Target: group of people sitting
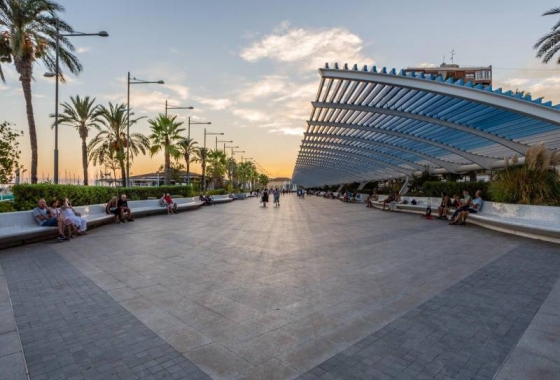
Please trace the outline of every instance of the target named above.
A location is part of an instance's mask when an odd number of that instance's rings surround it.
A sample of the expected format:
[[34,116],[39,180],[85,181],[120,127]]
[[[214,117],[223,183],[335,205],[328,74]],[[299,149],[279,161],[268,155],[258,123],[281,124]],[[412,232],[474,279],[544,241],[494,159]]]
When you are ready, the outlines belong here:
[[87,226],[87,222],[85,218],[73,208],[69,200],[66,198],[61,202],[54,200],[47,206],[45,199],[40,199],[36,208],[34,208],[32,214],[34,218],[40,226],[49,227],[58,227],[59,234],[58,238],[61,242],[77,236],[86,234]]
[[[113,214],[115,217],[115,223],[133,222],[134,220],[132,217],[131,210],[128,206],[127,198],[125,194],[121,194],[120,198],[117,201],[117,197],[115,196],[108,202],[107,202],[105,210],[107,214]],[[126,220],[124,217],[126,213]]]
[[164,193],[160,199],[159,202],[160,206],[165,207],[166,207],[168,215],[174,214],[178,214],[177,208],[178,208],[177,204],[172,198],[170,194],[171,193]]
[[[438,215],[437,219],[450,220],[450,225],[465,225],[469,214],[477,213],[481,211],[484,202],[481,196],[482,192],[480,190],[476,191],[474,200],[469,194],[468,190],[463,190],[463,196],[462,200],[458,195],[454,195],[453,201],[444,191],[441,195],[442,200],[440,205],[438,208]],[[450,219],[446,217],[451,208],[456,208]]]
[[213,201],[212,197],[208,195],[209,194],[203,195],[201,192],[199,196],[199,201],[203,202],[204,207],[205,206],[209,205],[213,205]]

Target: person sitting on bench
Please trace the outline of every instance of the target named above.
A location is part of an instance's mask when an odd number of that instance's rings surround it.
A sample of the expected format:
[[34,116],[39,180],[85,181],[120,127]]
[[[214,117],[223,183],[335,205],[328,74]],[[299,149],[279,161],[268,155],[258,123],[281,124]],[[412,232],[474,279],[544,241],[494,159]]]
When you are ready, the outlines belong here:
[[68,239],[64,234],[64,224],[62,218],[56,217],[49,218],[47,205],[45,199],[39,199],[37,207],[33,209],[32,213],[33,217],[40,226],[45,227],[58,227],[59,237],[58,235],[58,240],[63,241]]
[[390,203],[396,201],[396,195],[395,197],[394,193],[390,193],[388,197],[383,200],[383,206],[382,210],[385,211],[385,207],[388,203],[389,205],[389,211],[390,209]]
[[459,220],[458,224],[461,225],[465,225],[469,214],[472,213],[477,213],[481,211],[484,202],[482,198],[481,197],[481,190],[477,190],[475,194],[475,198],[476,199],[472,200],[471,205],[466,211],[462,211],[459,216]]

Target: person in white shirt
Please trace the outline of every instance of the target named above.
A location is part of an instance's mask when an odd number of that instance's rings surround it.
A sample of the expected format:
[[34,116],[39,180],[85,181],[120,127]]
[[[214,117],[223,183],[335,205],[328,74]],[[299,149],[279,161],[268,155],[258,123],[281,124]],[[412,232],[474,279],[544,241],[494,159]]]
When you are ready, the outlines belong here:
[[474,200],[472,200],[471,204],[467,210],[461,212],[459,218],[459,224],[461,225],[465,225],[469,214],[472,213],[477,213],[481,211],[484,202],[482,198],[481,197],[481,191],[479,190],[477,191],[476,191]]
[[87,228],[87,222],[85,218],[81,217],[80,213],[75,211],[72,206],[68,199],[65,199],[61,208],[61,212],[65,222],[69,219],[78,230],[78,235],[85,235]]

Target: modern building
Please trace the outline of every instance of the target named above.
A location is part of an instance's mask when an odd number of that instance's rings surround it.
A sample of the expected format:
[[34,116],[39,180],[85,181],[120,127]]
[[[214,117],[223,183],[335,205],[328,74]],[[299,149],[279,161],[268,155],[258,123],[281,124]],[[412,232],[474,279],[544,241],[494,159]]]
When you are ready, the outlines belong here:
[[290,189],[291,183],[291,179],[287,177],[278,177],[274,178],[270,178],[269,181],[268,187],[271,188],[286,189]]
[[443,63],[438,67],[409,67],[404,70],[407,75],[413,72],[417,74],[422,73],[426,75],[432,75],[436,77],[441,76],[445,81],[452,77],[455,82],[460,79],[466,83],[471,82],[475,85],[481,84],[484,86],[491,86],[492,82],[492,66],[474,66],[476,67],[461,66],[457,64],[449,64]]

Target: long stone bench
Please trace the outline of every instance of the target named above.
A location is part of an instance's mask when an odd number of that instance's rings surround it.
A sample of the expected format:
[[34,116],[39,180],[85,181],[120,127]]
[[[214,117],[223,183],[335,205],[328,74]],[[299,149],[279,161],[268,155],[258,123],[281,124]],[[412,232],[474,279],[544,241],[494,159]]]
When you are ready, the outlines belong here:
[[215,195],[211,196],[212,200],[212,203],[215,204],[228,203],[233,201],[235,199],[231,197],[230,198],[229,194],[224,194],[226,195]]
[[[0,248],[23,244],[50,238],[55,238],[58,232],[57,227],[41,227],[35,221],[32,215],[32,211],[0,213]],[[106,214],[105,209],[105,204],[98,204],[94,205],[82,206],[75,207],[75,210],[81,213],[86,219],[88,224],[88,228],[99,225],[113,222],[115,216]],[[128,201],[134,218],[139,217],[165,213],[167,209],[159,205],[159,200]],[[183,211],[198,209],[202,204],[197,198],[182,198],[175,200],[178,205],[178,210]]]
[[560,207],[496,203],[497,202],[485,202],[481,212],[476,214],[470,214],[467,222],[495,230],[516,235],[537,239],[560,243]]

